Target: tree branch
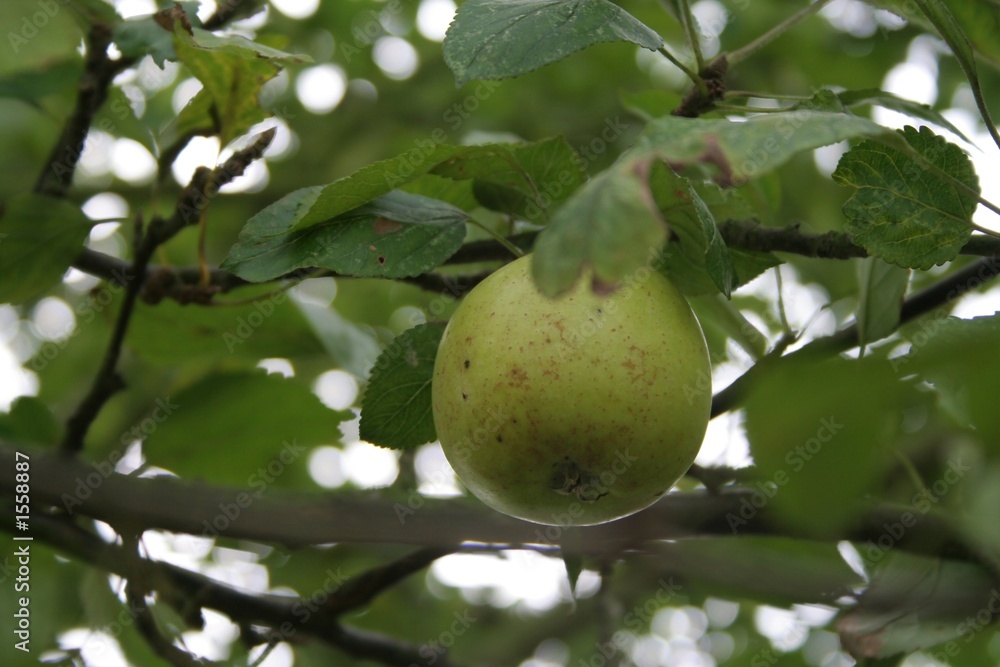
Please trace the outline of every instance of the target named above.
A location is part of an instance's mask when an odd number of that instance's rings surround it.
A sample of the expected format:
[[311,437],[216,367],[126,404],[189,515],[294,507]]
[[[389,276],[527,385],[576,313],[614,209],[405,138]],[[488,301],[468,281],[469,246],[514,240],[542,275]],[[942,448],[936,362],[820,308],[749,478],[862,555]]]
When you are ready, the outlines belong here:
[[[219,535],[293,547],[339,542],[404,544],[423,547],[452,549],[467,541],[489,544],[560,546],[567,552],[613,557],[648,542],[698,536],[733,536],[729,516],[738,514],[754,491],[726,488],[715,494],[696,492],[667,495],[645,511],[608,524],[574,528],[548,527],[519,520],[491,511],[471,500],[421,498],[416,510],[409,499],[372,498],[362,494],[289,494],[259,496],[232,521],[218,509],[233,504],[240,491],[165,477],[141,478],[108,473],[74,458],[20,448],[32,457],[32,502],[137,530],[157,529],[212,537]],[[976,560],[944,515],[929,513],[898,542],[900,548],[911,552]],[[874,504],[864,516],[834,539],[863,542],[878,539],[884,532],[883,522],[899,519],[900,507]],[[772,522],[766,506],[749,525],[742,526],[739,533],[797,537],[779,522]],[[15,449],[0,445],[0,469],[13,469]],[[14,496],[13,476],[0,477],[0,495]],[[13,521],[0,525],[3,531],[14,525]]]
[[157,248],[187,226],[197,223],[205,209],[221,187],[244,173],[249,164],[260,157],[274,137],[276,129],[272,128],[261,133],[250,146],[233,154],[226,162],[212,170],[202,167],[196,171],[189,184],[182,190],[173,216],[169,219],[155,218],[143,234],[137,222],[135,253],[129,272],[122,274],[125,284],[125,293],[110,341],[101,365],[88,393],[68,420],[66,434],[60,448],[64,453],[75,454],[81,450],[87,431],[106,402],[126,385],[116,369],[135,303],[145,283],[136,277],[146,275],[149,263]]
[[[419,647],[384,636],[355,629],[339,623],[332,613],[303,614],[302,600],[294,597],[246,593],[198,573],[167,563],[141,558],[119,546],[107,543],[64,517],[41,513],[31,513],[32,535],[77,559],[129,579],[130,613],[140,626],[140,630],[148,638],[147,632],[155,633],[154,641],[168,642],[169,647],[156,645],[155,650],[169,652],[168,661],[176,665],[207,664],[194,662],[191,656],[170,644],[155,628],[141,628],[143,616],[152,622],[145,600],[139,600],[143,587],[132,588],[134,581],[150,581],[165,600],[218,610],[240,625],[265,624],[264,640],[291,641],[300,633],[314,637],[345,653],[393,666],[422,664]],[[13,515],[8,506],[0,512],[7,525],[13,525]],[[441,656],[436,664],[455,667],[445,657]],[[188,609],[177,609],[183,615],[188,615]]]
[[[1000,257],[989,256],[972,263],[919,292],[911,295],[904,300],[901,308],[899,326],[947,305],[970,291],[995,278],[1000,274]],[[775,361],[799,355],[822,354],[836,354],[858,346],[858,333],[856,322],[830,336],[814,340],[792,353]],[[713,396],[711,416],[715,417],[736,408],[741,402],[763,364],[756,364],[745,373]]]
[[116,75],[131,64],[134,60],[123,58],[114,62],[108,58],[107,49],[111,42],[111,27],[103,24],[93,24],[86,38],[86,55],[84,72],[78,85],[78,93],[75,107],[70,115],[56,144],[45,163],[33,189],[36,193],[59,197],[65,196],[72,182],[74,172],[84,149],[86,139],[95,115],[107,98],[109,86]]

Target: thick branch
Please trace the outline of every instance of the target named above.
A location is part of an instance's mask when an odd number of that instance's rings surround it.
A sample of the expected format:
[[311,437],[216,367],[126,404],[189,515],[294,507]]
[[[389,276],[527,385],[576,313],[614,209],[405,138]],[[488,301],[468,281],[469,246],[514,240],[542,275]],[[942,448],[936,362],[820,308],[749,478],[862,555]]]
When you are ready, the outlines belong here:
[[[204,485],[168,477],[148,478],[103,474],[95,467],[75,459],[31,451],[33,501],[118,525],[128,525],[137,530],[158,529],[204,536],[219,535],[291,546],[326,544],[337,542],[402,544],[449,549],[468,541],[495,544],[561,546],[566,551],[596,555],[616,555],[650,541],[698,536],[732,536],[729,518],[738,514],[752,492],[728,489],[715,493],[668,494],[648,510],[609,524],[580,528],[546,527],[505,516],[471,501],[401,498],[396,500],[349,494],[284,494],[257,498],[232,521],[219,508],[233,505],[241,490]],[[899,543],[900,548],[920,553],[974,559],[954,533],[950,521],[941,515],[927,514]],[[873,507],[857,524],[830,539],[859,541],[876,540],[884,533],[883,522],[897,520],[901,511],[898,507],[882,505]],[[786,527],[770,521],[766,506],[750,524],[741,527],[740,534],[760,534],[795,537]],[[0,469],[13,469],[14,450],[0,445]],[[13,496],[13,477],[0,477],[0,495]]]

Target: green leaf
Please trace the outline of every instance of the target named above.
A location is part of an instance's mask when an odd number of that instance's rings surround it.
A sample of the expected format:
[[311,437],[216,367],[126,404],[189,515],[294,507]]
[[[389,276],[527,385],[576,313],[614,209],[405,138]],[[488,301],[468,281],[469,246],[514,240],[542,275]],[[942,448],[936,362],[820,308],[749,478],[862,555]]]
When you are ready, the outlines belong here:
[[972,163],[963,151],[924,127],[919,130],[907,126],[900,133],[907,143],[923,160],[968,186],[972,191],[967,191],[948,181],[911,155],[895,147],[868,141],[863,142],[843,155],[832,177],[836,182],[855,188],[855,192],[844,205],[843,211],[848,220],[844,228],[873,255],[900,267],[927,269],[955,258],[972,233],[971,220],[977,205],[978,181]]
[[424,175],[439,163],[455,154],[461,148],[428,141],[427,146],[420,146],[392,158],[376,162],[330,184],[304,189],[310,193],[309,197],[302,196],[303,189],[285,197],[297,197],[292,224],[287,228],[283,226],[276,233],[300,230],[335,218]]
[[606,0],[469,0],[459,8],[446,36],[443,46],[445,62],[454,73],[459,87],[471,79],[500,79],[512,77],[537,69],[597,43],[619,41],[629,42],[651,50],[659,49],[663,42],[659,35],[621,8]]
[[445,328],[444,323],[427,323],[405,331],[395,338],[379,357],[372,371],[362,402],[360,429],[361,439],[383,447],[398,449],[409,449],[436,439],[431,400],[431,387],[434,364],[439,344]]
[[3,216],[0,220],[0,266],[4,267],[0,281],[0,303],[22,304],[33,299],[58,282],[82,249],[92,224],[78,207],[66,201],[34,194],[16,195],[7,200]]
[[51,95],[61,95],[74,88],[83,71],[82,63],[78,57],[70,60],[46,64],[38,69],[12,72],[0,77],[0,97],[19,99],[30,105],[40,109],[42,100]]
[[[715,287],[728,299],[739,284],[734,265],[711,212],[706,204],[689,180],[678,176],[661,165],[654,169],[653,186],[657,207],[671,229],[673,240],[667,250],[667,254],[676,249],[686,256],[688,262],[703,271],[712,281]],[[678,266],[667,259],[665,267]]]
[[0,438],[22,443],[37,443],[45,445],[54,445],[58,440],[62,429],[45,403],[35,397],[23,396],[15,400],[10,409],[9,413],[0,413]]
[[667,230],[655,211],[648,186],[642,173],[648,166],[637,161],[621,162],[598,174],[575,193],[554,215],[551,222],[539,236],[534,248],[533,277],[542,292],[549,296],[556,296],[569,290],[587,267],[592,269],[595,284],[613,285],[654,258],[666,239]]
[[717,169],[716,182],[725,187],[742,185],[751,178],[760,176],[779,167],[796,154],[848,139],[869,136],[891,135],[891,131],[869,120],[846,114],[807,110],[753,116],[744,122],[710,119],[696,119],[667,116],[651,121],[637,142],[632,153],[640,155],[655,155],[665,160],[676,170],[694,164],[710,164]]
[[[892,442],[893,427],[899,411],[893,401],[900,400],[900,386],[886,366],[838,358],[823,360],[805,357],[801,352],[798,357],[784,357],[769,369],[763,369],[746,402],[746,431],[759,474],[757,489],[775,518],[807,535],[821,537],[835,534],[853,520],[886,458],[886,443]],[[730,526],[737,532],[755,517],[733,514],[728,517]]]
[[904,294],[909,283],[910,271],[891,265],[871,256],[858,263],[859,283],[859,303],[856,317],[860,344],[863,348],[869,343],[882,339],[895,331],[899,323]]
[[839,101],[848,107],[867,105],[875,105],[929,122],[949,130],[966,141],[970,141],[963,133],[940,113],[928,105],[909,100],[879,89],[871,88],[867,89],[843,91],[835,94]]
[[[216,129],[223,145],[244,134],[255,124],[267,118],[269,114],[261,108],[258,97],[261,87],[279,72],[280,68],[273,58],[262,55],[258,50],[241,45],[228,44],[225,49],[219,47],[214,36],[210,41],[206,36],[211,34],[196,29],[193,36],[178,25],[174,33],[174,46],[178,58],[204,86],[190,103],[193,109],[201,109],[205,103],[198,100],[199,96],[211,98],[212,118],[217,125]],[[214,46],[205,46],[202,42],[208,42]]]
[[296,191],[267,207],[249,220],[221,266],[248,281],[258,282],[270,280],[301,268],[316,267],[329,269],[340,274],[363,277],[401,278],[418,275],[440,265],[460,247],[465,237],[468,214],[446,203],[400,191],[392,192],[320,224],[298,231],[290,231],[301,210],[315,200],[323,188],[313,187]]
[[732,301],[721,298],[716,294],[691,302],[708,339],[710,330],[716,331],[726,339],[730,339],[738,345],[755,361],[761,359],[767,352],[767,336],[745,318],[741,311]]
[[838,630],[844,646],[854,658],[882,658],[928,648],[963,636],[962,647],[974,632],[976,614],[990,605],[996,593],[995,582],[986,570],[978,564],[918,557],[897,550],[889,553],[857,604],[838,623]]
[[144,442],[143,452],[150,464],[162,467],[184,477],[257,489],[258,494],[272,483],[292,488],[309,481],[305,447],[340,442],[339,423],[352,418],[352,412],[330,410],[300,381],[262,372],[215,373],[177,393],[163,397],[151,416],[158,425]]

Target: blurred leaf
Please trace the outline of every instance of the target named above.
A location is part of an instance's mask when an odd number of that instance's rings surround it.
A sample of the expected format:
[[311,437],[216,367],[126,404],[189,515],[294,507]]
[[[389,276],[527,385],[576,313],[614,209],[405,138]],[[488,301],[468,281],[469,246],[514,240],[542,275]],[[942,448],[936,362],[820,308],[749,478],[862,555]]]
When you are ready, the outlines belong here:
[[932,383],[941,397],[942,406],[962,424],[975,428],[984,444],[1000,453],[1000,412],[996,407],[996,378],[1000,377],[1000,315],[962,319],[948,317],[924,318],[910,331],[911,348],[909,354],[893,362],[895,369],[910,373],[917,373]]
[[365,378],[380,352],[377,337],[370,326],[355,323],[344,317],[334,308],[298,300],[296,304],[302,314],[307,320],[332,361],[339,367],[353,374],[359,381]]
[[978,203],[975,193],[979,192],[978,178],[968,157],[961,149],[923,127],[918,131],[910,126],[899,132],[913,150],[929,163],[962,182],[975,192],[968,192],[945,180],[909,155],[896,148],[871,141],[862,142],[843,155],[833,175],[835,182],[855,188],[855,192],[842,208],[847,219],[845,229],[853,235],[853,240],[864,247],[873,255],[900,267],[926,269],[953,259],[972,233],[971,220]]
[[664,40],[652,30],[621,8],[605,0],[470,0],[460,7],[447,33],[443,46],[444,60],[454,73],[459,86],[473,79],[500,79],[512,77],[537,69],[597,43],[619,41],[629,42],[654,51],[662,46]]
[[474,179],[476,195],[484,205],[503,212],[520,215],[530,220],[545,220],[549,209],[565,200],[586,181],[581,159],[563,138],[557,137],[532,143],[476,145],[463,148],[434,167],[430,173],[454,179]]
[[324,268],[349,276],[397,278],[419,275],[441,264],[460,247],[465,237],[468,214],[449,204],[401,191],[394,191],[326,222],[300,231],[289,231],[300,203],[314,200],[321,187],[300,189],[272,204],[250,219],[224,261],[222,267],[251,282],[267,281],[301,268],[312,267]]
[[893,656],[931,647],[956,638],[970,639],[979,624],[975,619],[977,612],[988,607],[999,594],[987,571],[977,564],[913,556],[897,550],[889,553],[855,607],[845,614],[837,624],[843,647],[855,658]]
[[82,27],[86,28],[94,24],[101,24],[112,25],[118,23],[121,19],[115,8],[103,0],[74,0],[74,2],[67,4],[68,8],[72,11],[74,17]]
[[41,108],[41,100],[51,95],[63,94],[74,87],[83,72],[83,65],[79,57],[73,59],[50,63],[36,69],[8,73],[0,77],[0,97],[19,99],[36,108]]
[[149,464],[165,468],[183,477],[252,489],[251,497],[257,497],[273,483],[292,488],[309,481],[305,451],[314,445],[337,443],[341,437],[338,424],[353,417],[350,411],[329,410],[301,381],[259,371],[213,374],[175,394],[163,398],[157,412],[152,417],[158,424],[143,444],[143,452]]
[[796,154],[848,139],[891,134],[889,130],[869,120],[852,115],[808,110],[797,110],[788,112],[757,115],[742,122],[712,119],[696,119],[667,116],[651,121],[632,150],[634,155],[654,155],[666,161],[676,170],[695,164],[709,164],[717,169],[716,182],[724,187],[737,186],[777,168]]
[[23,194],[12,197],[6,201],[0,221],[0,266],[4,267],[0,281],[0,303],[22,304],[33,299],[58,282],[80,252],[93,224],[78,207],[67,201],[34,194]]
[[176,365],[181,362],[206,361],[233,356],[256,363],[262,358],[285,357],[290,358],[321,354],[323,349],[310,327],[284,291],[275,292],[272,285],[265,289],[253,288],[239,291],[239,305],[228,305],[221,300],[209,307],[181,305],[171,300],[165,300],[155,305],[138,302],[130,325],[129,347],[147,360],[157,364]]
[[5,438],[14,442],[25,443],[37,443],[45,445],[54,445],[58,440],[62,429],[46,404],[37,398],[28,396],[21,396],[14,401],[8,413],[0,413],[0,438]]
[[593,270],[593,281],[612,286],[654,257],[666,240],[667,230],[655,212],[647,184],[642,173],[647,167],[636,161],[623,161],[596,175],[558,209],[547,227],[539,236],[534,248],[533,277],[542,292],[549,296],[556,296],[569,290],[587,267]]
[[679,106],[683,98],[681,94],[665,90],[652,89],[635,92],[621,92],[620,97],[623,107],[645,121],[650,121],[668,115]]
[[880,340],[895,331],[899,323],[903,298],[909,283],[910,271],[887,263],[871,256],[858,262],[859,282],[859,303],[856,317],[860,344],[864,348],[868,343]]
[[[746,402],[746,432],[758,471],[757,493],[777,519],[810,536],[834,535],[855,518],[864,496],[883,465],[898,417],[901,386],[886,366],[838,358],[821,360],[800,355],[796,357],[786,357],[763,369]],[[734,532],[755,519],[757,503],[744,513],[727,517]]]
[[436,439],[431,402],[431,384],[437,350],[445,328],[444,323],[430,323],[417,326],[398,335],[382,353],[375,364],[362,401],[360,428],[361,439],[383,447],[398,449],[410,449]]

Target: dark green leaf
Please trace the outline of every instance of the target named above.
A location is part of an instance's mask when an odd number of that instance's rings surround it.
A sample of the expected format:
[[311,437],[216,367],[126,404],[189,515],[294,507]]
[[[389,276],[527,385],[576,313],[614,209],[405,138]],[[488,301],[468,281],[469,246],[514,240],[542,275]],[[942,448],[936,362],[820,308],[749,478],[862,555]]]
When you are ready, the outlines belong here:
[[716,183],[725,186],[741,185],[751,178],[755,178],[775,169],[796,154],[848,139],[869,136],[890,135],[891,131],[869,120],[846,114],[807,110],[797,110],[783,113],[763,114],[741,122],[710,119],[696,119],[667,116],[651,121],[633,149],[639,155],[651,154],[660,157],[677,170],[692,164],[708,164],[717,168]]
[[376,361],[362,401],[360,435],[363,440],[385,447],[397,449],[409,449],[436,439],[431,402],[431,384],[436,353],[445,328],[444,323],[431,323],[414,327],[397,336]]
[[245,279],[254,282],[270,280],[301,268],[318,267],[353,276],[396,278],[414,276],[440,265],[458,249],[465,237],[468,214],[446,203],[399,191],[392,192],[320,224],[298,231],[290,231],[303,208],[315,200],[323,188],[313,187],[298,190],[269,206],[249,220],[222,266]]
[[863,347],[869,343],[882,339],[894,331],[899,323],[904,294],[909,283],[910,271],[887,263],[873,257],[858,262],[859,282],[859,303],[856,317],[860,344]]
[[[781,359],[769,370],[763,371],[746,402],[746,431],[759,472],[758,491],[775,518],[792,526],[806,535],[834,535],[853,519],[886,457],[885,443],[891,442],[898,410],[892,401],[900,399],[900,386],[886,366],[838,358],[819,360],[799,357]],[[752,512],[748,515],[729,515],[728,520],[735,533],[755,518]]]
[[832,177],[839,183],[856,189],[843,208],[847,221],[845,227],[857,243],[863,246],[873,255],[900,267],[926,269],[953,259],[972,233],[971,220],[977,205],[978,180],[971,162],[965,153],[924,127],[918,130],[908,127],[900,132],[906,142],[923,160],[968,186],[973,192],[962,189],[943,178],[911,155],[891,146],[866,140],[843,155]]
[[[352,418],[351,412],[330,410],[300,381],[262,372],[215,373],[175,394],[164,396],[151,416],[158,424],[144,443],[143,452],[150,464],[166,468],[184,477],[253,488],[259,493],[272,483],[292,487],[308,481],[306,451],[308,447],[340,442],[339,423]],[[225,447],[230,442],[235,449]]]
[[58,282],[82,249],[92,224],[78,207],[66,201],[33,194],[17,195],[7,200],[0,226],[0,266],[4,267],[0,280],[0,302],[19,304],[31,300]]
[[601,42],[626,41],[651,50],[657,50],[664,43],[659,35],[622,9],[606,0],[470,0],[460,7],[447,33],[443,48],[445,61],[455,75],[458,86],[472,79],[501,79],[517,76],[561,59],[577,51]]
[[613,285],[654,258],[666,239],[667,230],[655,211],[648,186],[642,173],[648,166],[636,161],[619,163],[600,173],[581,188],[555,213],[550,224],[539,236],[534,248],[533,277],[540,290],[551,297],[569,291],[586,268],[593,269],[593,281],[606,285]]

